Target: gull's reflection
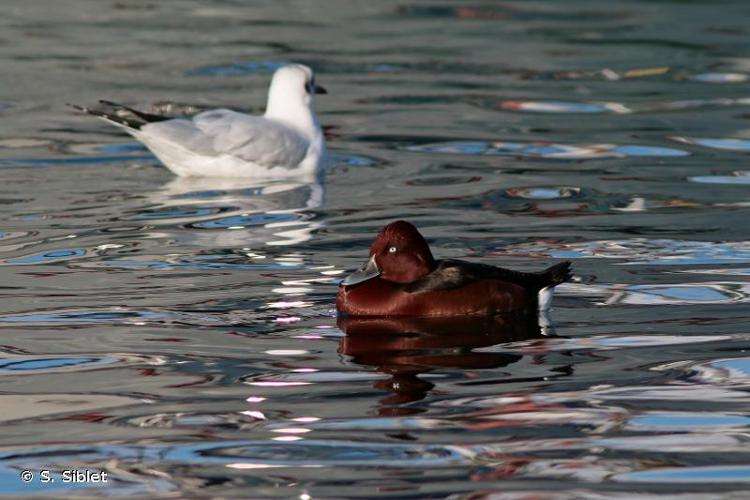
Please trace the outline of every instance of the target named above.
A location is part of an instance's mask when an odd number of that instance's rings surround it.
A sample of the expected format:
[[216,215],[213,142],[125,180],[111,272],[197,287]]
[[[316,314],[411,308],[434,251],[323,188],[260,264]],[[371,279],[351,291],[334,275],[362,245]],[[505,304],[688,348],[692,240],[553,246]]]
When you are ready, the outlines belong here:
[[258,245],[292,245],[309,240],[322,223],[314,220],[311,211],[322,206],[325,200],[325,189],[322,175],[294,179],[268,180],[229,178],[176,177],[157,190],[148,195],[149,207],[138,211],[131,219],[148,220],[150,225],[158,226],[178,223],[193,230],[179,236],[183,243],[221,247],[252,247]]
[[513,314],[499,317],[471,319],[463,318],[367,318],[339,318],[338,326],[346,335],[339,344],[339,353],[350,356],[355,363],[375,367],[390,378],[376,382],[373,387],[393,393],[379,401],[379,414],[391,416],[419,413],[425,410],[402,405],[425,398],[435,386],[430,382],[422,379],[418,376],[438,368],[470,369],[490,369],[506,366],[519,360],[522,355],[499,352],[477,352],[473,350],[502,343],[541,337],[537,318],[529,315]]

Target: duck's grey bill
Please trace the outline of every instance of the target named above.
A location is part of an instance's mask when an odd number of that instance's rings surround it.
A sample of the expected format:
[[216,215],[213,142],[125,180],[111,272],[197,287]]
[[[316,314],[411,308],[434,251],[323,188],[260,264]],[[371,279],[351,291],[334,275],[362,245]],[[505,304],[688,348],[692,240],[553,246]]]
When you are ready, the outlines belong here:
[[314,91],[315,94],[328,94],[328,92],[324,87],[317,85],[316,84]]
[[341,283],[343,286],[350,286],[372,279],[382,274],[375,261],[375,258],[373,255],[364,266],[346,277]]

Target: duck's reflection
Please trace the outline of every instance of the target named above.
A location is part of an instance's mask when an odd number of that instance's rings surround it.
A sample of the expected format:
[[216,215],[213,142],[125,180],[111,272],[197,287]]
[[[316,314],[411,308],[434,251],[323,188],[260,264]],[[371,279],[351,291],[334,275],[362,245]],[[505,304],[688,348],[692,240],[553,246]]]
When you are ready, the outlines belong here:
[[313,219],[310,211],[321,207],[325,200],[325,189],[323,175],[279,180],[228,178],[176,177],[148,195],[149,209],[139,211],[135,218],[147,219],[153,225],[178,223],[196,230],[181,236],[191,238],[190,244],[209,244],[213,247],[228,247],[266,245],[291,245],[310,240],[313,232],[323,224]]
[[373,367],[390,377],[374,384],[375,388],[393,393],[379,401],[379,415],[392,416],[420,413],[422,409],[403,405],[425,398],[436,385],[418,376],[439,368],[472,369],[488,369],[506,366],[521,359],[521,355],[504,352],[474,352],[479,348],[503,343],[540,337],[541,331],[536,317],[520,314],[511,314],[503,316],[488,318],[338,318],[338,326],[346,335],[339,343],[339,353],[349,356],[356,363]]

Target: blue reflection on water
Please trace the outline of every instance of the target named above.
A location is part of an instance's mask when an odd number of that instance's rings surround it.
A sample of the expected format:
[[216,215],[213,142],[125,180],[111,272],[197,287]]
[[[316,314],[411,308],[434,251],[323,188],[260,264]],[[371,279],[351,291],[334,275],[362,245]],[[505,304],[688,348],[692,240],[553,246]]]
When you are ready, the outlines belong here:
[[735,359],[730,359],[718,361],[711,363],[710,366],[729,370],[737,375],[739,375],[750,378],[750,358],[739,358]]
[[167,208],[150,211],[145,211],[135,214],[123,217],[123,220],[154,220],[180,218],[187,218],[207,216],[218,213],[221,209],[213,207],[177,207]]
[[288,63],[288,61],[251,61],[224,65],[220,65],[206,66],[193,69],[186,72],[186,76],[237,76],[260,73],[272,73],[272,72]]
[[720,301],[727,300],[727,297],[719,291],[707,286],[699,286],[689,285],[681,286],[677,285],[673,286],[666,286],[632,285],[628,289],[635,292],[643,292],[651,295],[660,296],[669,299],[701,302],[704,301]]
[[680,150],[672,148],[647,146],[630,145],[616,147],[614,150],[615,151],[629,157],[647,156],[666,157],[682,157],[690,155],[687,151]]
[[11,159],[0,159],[0,166],[29,165],[57,165],[82,164],[80,165],[90,164],[121,163],[131,161],[155,161],[154,155],[130,155],[128,156],[106,156],[51,158],[33,158]]
[[636,427],[682,429],[690,429],[710,427],[717,427],[722,428],[729,427],[733,428],[750,426],[750,417],[738,415],[731,415],[711,414],[707,413],[705,414],[679,414],[647,415],[637,416],[629,420],[630,424]]
[[733,151],[750,151],[750,140],[729,138],[696,138],[691,141],[692,143],[711,148]]
[[81,357],[61,357],[59,358],[51,358],[24,360],[9,360],[4,362],[0,359],[0,371],[16,371],[39,370],[67,367],[101,362],[105,358]]
[[69,311],[71,312],[51,313],[45,313],[19,314],[0,316],[0,323],[76,323],[80,322],[89,323],[108,323],[114,320],[136,319],[159,320],[168,318],[169,314],[165,312],[141,311]]
[[447,141],[443,142],[408,146],[403,149],[414,152],[443,153],[469,155],[514,156],[561,160],[574,160],[637,157],[683,157],[691,154],[687,151],[671,148],[640,145],[574,145],[547,143],[484,142],[480,141]]
[[110,144],[100,145],[95,148],[97,151],[108,154],[113,154],[135,152],[143,152],[148,150],[144,145],[138,142],[132,142],[134,143],[116,144]]
[[233,227],[258,226],[274,223],[296,221],[299,217],[293,213],[257,213],[255,214],[233,216],[207,221],[192,223],[191,227],[206,229],[221,229]]
[[193,262],[187,261],[183,262],[149,261],[115,261],[103,261],[96,264],[96,267],[109,268],[114,268],[157,269],[163,270],[182,269],[207,270],[212,269],[232,269],[263,270],[305,270],[304,266],[288,264],[266,264],[223,262]]
[[744,185],[750,185],[750,175],[735,175],[733,176],[695,176],[689,177],[689,180],[694,182],[712,184]]
[[642,482],[692,483],[704,483],[709,484],[714,482],[727,483],[737,482],[742,483],[750,482],[750,466],[739,465],[741,466],[713,466],[697,467],[669,468],[659,469],[629,473],[618,475],[614,479],[619,481]]
[[543,101],[507,101],[501,104],[503,109],[517,110],[527,112],[550,113],[601,113],[610,112],[611,110],[603,105],[592,103],[552,100],[545,100]]
[[13,258],[5,260],[6,263],[11,264],[40,264],[66,260],[85,256],[88,251],[84,248],[76,248],[72,249],[66,249],[43,252],[36,253],[28,256]]

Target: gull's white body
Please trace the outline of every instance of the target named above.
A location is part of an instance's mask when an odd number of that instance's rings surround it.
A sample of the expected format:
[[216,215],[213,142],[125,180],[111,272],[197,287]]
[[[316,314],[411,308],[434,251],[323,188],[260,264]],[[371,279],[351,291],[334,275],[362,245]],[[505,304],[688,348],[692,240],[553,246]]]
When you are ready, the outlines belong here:
[[326,149],[323,133],[313,110],[313,94],[307,90],[314,87],[312,71],[305,66],[296,64],[282,67],[275,72],[270,86],[266,111],[263,116],[254,116],[223,109],[206,111],[189,118],[179,118],[145,124],[138,129],[112,122],[123,128],[145,145],[176,175],[186,176],[284,178],[312,175],[323,166],[326,158]]

